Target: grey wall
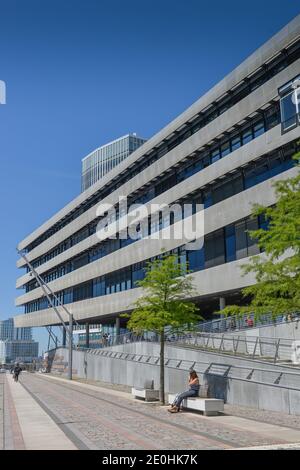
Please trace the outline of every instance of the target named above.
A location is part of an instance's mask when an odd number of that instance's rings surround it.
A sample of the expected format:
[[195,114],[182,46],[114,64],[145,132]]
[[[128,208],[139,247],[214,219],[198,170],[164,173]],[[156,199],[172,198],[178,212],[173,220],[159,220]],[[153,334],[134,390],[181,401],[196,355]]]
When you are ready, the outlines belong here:
[[[274,325],[261,326],[256,328],[251,328],[239,331],[225,332],[225,338],[223,345],[223,349],[230,351],[233,351],[233,344],[232,340],[228,339],[234,337],[236,342],[238,337],[240,337],[241,341],[238,346],[238,353],[244,352],[250,354],[254,352],[256,338],[259,338],[260,340],[256,348],[255,355],[267,356],[274,357],[275,353],[277,340],[280,339],[278,351],[278,359],[288,361],[286,360],[291,360],[291,348],[292,342],[297,340],[300,341],[300,319],[290,322],[279,323]],[[215,339],[214,340],[214,345],[216,348],[221,344],[221,339]],[[222,333],[211,334],[211,338],[221,338]]]
[[293,340],[300,340],[300,320],[286,323],[264,326],[257,328],[251,328],[251,330],[246,330],[248,335],[256,336],[268,338],[283,338]]
[[[254,367],[262,367],[268,370],[296,370],[291,367],[276,365],[270,362],[261,361],[256,359],[254,361],[251,357],[247,358],[223,354],[208,351],[178,347],[172,345],[166,345],[165,356],[168,358],[176,359],[186,361],[210,363],[218,363],[237,366],[253,368]],[[110,350],[130,353],[135,354],[141,354],[159,356],[159,343],[140,342],[135,343],[130,343],[118,346],[111,347]]]
[[[181,349],[173,347],[166,347],[166,357],[177,358],[188,361],[198,361],[196,368],[202,382],[208,382],[211,390],[211,396],[224,399],[226,403],[260,409],[284,412],[290,414],[300,415],[300,376],[287,376],[281,385],[272,385],[281,371],[287,371],[292,369],[250,360],[223,356],[212,353],[206,353]],[[122,359],[116,359],[81,351],[74,351],[73,364],[73,373],[78,377],[131,386],[143,386],[145,379],[153,379],[155,388],[159,388],[159,365],[141,363]],[[190,363],[186,362],[186,370],[166,366],[165,371],[165,393],[172,392],[176,393],[187,389],[188,370]],[[158,356],[159,344],[143,343],[137,343],[116,347],[112,349],[140,354],[151,354]],[[61,375],[65,375],[67,371],[68,359],[68,349],[58,348],[52,366],[52,372]],[[218,370],[226,370],[226,364],[243,367],[239,369],[235,369],[232,375],[226,378],[221,375],[217,376]],[[251,381],[245,379],[252,367],[265,368],[265,372],[256,371],[253,375]],[[216,364],[211,370],[214,375],[205,373],[209,362]],[[259,383],[263,380],[270,382],[270,385]]]

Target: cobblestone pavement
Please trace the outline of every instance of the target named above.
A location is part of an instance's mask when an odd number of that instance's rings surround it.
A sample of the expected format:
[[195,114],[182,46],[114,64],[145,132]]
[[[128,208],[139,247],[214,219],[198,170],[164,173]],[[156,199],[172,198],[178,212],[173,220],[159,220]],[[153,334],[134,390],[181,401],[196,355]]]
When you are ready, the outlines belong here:
[[10,389],[8,385],[7,374],[1,374],[1,378],[2,386],[2,399],[3,410],[2,415],[2,448],[6,450],[23,450],[25,449],[23,437],[21,430],[12,395]]
[[73,381],[80,382],[80,383],[92,385],[111,390],[114,390],[124,392],[131,393],[131,389],[132,387],[125,385],[117,384],[113,384],[106,382],[98,381],[89,379],[73,378]]
[[[289,415],[285,413],[280,412],[259,410],[251,408],[236,406],[225,404],[225,413],[232,416],[236,416],[257,421],[257,422],[268,423],[275,425],[281,426],[290,427],[294,429],[300,429],[300,416],[294,415]],[[124,385],[111,384],[106,382],[92,380],[78,379],[76,377],[75,381],[82,383],[90,384],[98,387],[121,391],[129,393],[131,392],[131,387]]]
[[279,445],[261,446],[253,447],[241,448],[238,450],[273,450],[271,451],[278,450],[300,450],[300,443],[296,443],[294,444]]
[[234,406],[230,405],[225,405],[225,413],[231,415],[242,417],[247,419],[251,419],[260,422],[268,423],[280,426],[290,427],[294,429],[300,429],[300,416],[294,415],[289,415],[281,412],[258,410],[254,409],[245,407]]
[[283,439],[280,435],[287,437],[285,428],[272,428],[270,433],[270,426],[258,423],[254,426],[253,421],[238,417],[235,422],[231,415],[226,423],[226,416],[209,418],[195,413],[184,412],[172,415],[167,412],[167,407],[141,402],[134,400],[127,394],[102,388],[97,389],[86,385],[48,378],[44,376],[29,374],[23,374],[20,381],[25,388],[49,414],[79,448],[86,449],[103,449],[107,450],[120,449],[128,450],[133,449],[162,449],[166,450],[179,449],[227,449],[242,448],[251,446],[282,445],[300,441],[300,432],[296,431],[295,440],[290,434],[288,440]]

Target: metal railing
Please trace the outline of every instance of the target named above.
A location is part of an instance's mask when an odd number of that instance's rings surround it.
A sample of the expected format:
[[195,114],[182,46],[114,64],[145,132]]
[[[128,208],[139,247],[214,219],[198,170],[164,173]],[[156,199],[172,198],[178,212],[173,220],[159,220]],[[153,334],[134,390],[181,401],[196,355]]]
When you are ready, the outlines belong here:
[[202,332],[215,333],[219,333],[233,331],[231,332],[237,331],[248,330],[251,328],[257,328],[276,325],[293,322],[298,322],[300,319],[300,312],[296,312],[289,316],[285,315],[281,315],[275,318],[270,314],[266,314],[262,316],[258,319],[256,319],[254,313],[250,314],[246,314],[239,318],[232,316],[225,318],[219,318],[217,319],[199,323],[197,326],[197,330]]
[[[282,361],[291,362],[293,339],[265,337],[235,334],[217,334],[197,332],[191,332],[186,334],[170,335],[166,335],[165,339],[167,344],[179,347],[198,349],[221,354],[228,354],[243,357],[263,360],[275,363]],[[159,343],[159,337],[153,333],[146,333],[138,335],[133,333],[130,333],[118,336],[113,336],[97,348],[88,348],[89,351],[94,350],[106,350],[111,347],[140,342],[146,342]],[[86,350],[88,349],[80,346],[76,349]]]
[[170,342],[179,346],[198,348],[209,351],[217,352],[220,354],[228,353],[230,354],[249,357],[253,359],[257,358],[267,360],[275,363],[279,361],[291,361],[292,347],[294,340],[290,339],[239,335],[240,334],[231,334],[191,333],[191,334],[179,336]]
[[[288,370],[267,368],[263,367],[252,367],[229,364],[225,364],[199,360],[195,361],[170,358],[166,358],[164,363],[166,368],[188,371],[192,369],[203,375],[205,379],[210,376],[219,377],[226,379],[231,379],[248,382],[300,391],[300,372]],[[81,349],[84,353],[112,359],[128,361],[139,363],[145,365],[160,366],[160,356],[148,355],[107,350],[87,349]]]
[[[194,331],[201,333],[211,333],[215,334],[226,333],[231,333],[235,334],[241,331],[249,331],[253,328],[257,328],[282,324],[287,323],[294,323],[298,324],[300,320],[300,313],[295,313],[288,318],[284,315],[273,318],[271,314],[262,315],[259,319],[255,319],[255,314],[246,314],[239,318],[232,316],[226,318],[222,318],[201,322],[195,326]],[[111,335],[107,338],[103,337],[99,341],[94,343],[93,347],[98,348],[104,348],[116,345],[124,344],[130,342],[136,342],[137,340],[152,341],[155,336],[154,333],[145,332],[144,334],[138,335],[134,333],[128,332],[121,335]],[[171,338],[172,334],[169,335],[166,328],[167,338]],[[83,345],[79,345],[79,347],[84,347]]]
[[296,113],[288,119],[284,121],[281,122],[281,132],[284,133],[288,132],[293,129],[300,125],[300,113]]

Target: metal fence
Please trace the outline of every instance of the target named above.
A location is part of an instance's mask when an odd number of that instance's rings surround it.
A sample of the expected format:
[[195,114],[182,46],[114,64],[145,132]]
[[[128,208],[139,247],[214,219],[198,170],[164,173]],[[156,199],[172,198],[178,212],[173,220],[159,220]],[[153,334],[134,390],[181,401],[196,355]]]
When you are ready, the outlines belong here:
[[[218,334],[195,332],[190,333],[166,335],[165,339],[167,345],[172,345],[180,347],[197,349],[220,353],[221,354],[229,354],[242,357],[262,359],[267,361],[276,363],[280,361],[291,362],[294,340],[283,338],[262,337],[234,334]],[[146,342],[159,343],[159,338],[157,334],[147,332],[139,335],[132,333],[117,336],[113,336],[100,348],[95,348],[95,350],[106,350],[106,348],[139,342]],[[84,350],[84,347],[78,348]]]
[[300,319],[300,312],[295,312],[294,314],[286,315],[281,315],[274,318],[271,314],[266,314],[256,319],[254,313],[250,314],[246,314],[240,317],[232,316],[225,318],[220,318],[213,320],[202,322],[198,324],[196,328],[198,331],[210,333],[220,333],[232,331],[232,332],[237,331],[248,330],[256,327],[273,326],[285,323],[298,322]]
[[290,361],[291,359],[293,348],[292,348],[294,341],[290,339],[251,336],[247,335],[231,334],[192,333],[187,335],[182,335],[170,342],[179,346],[192,347],[221,353],[227,353],[254,358],[264,359],[275,363],[279,361]]
[[[248,335],[252,328],[259,328],[265,326],[279,325],[285,323],[298,323],[300,320],[300,313],[295,313],[289,317],[284,315],[273,318],[271,314],[262,315],[259,319],[255,319],[255,314],[245,315],[239,318],[235,317],[220,318],[213,320],[198,323],[193,330],[193,332],[202,333],[221,334],[226,333],[235,334],[247,331]],[[102,336],[101,341],[93,343],[93,348],[102,348],[139,341],[158,341],[157,337],[154,333],[148,332],[138,335],[128,331],[126,334],[118,335],[110,335],[106,338]],[[168,328],[166,328],[166,337],[167,341],[172,341],[176,335],[168,332]],[[233,351],[238,352],[234,346]],[[78,347],[86,347],[82,345],[78,345]]]

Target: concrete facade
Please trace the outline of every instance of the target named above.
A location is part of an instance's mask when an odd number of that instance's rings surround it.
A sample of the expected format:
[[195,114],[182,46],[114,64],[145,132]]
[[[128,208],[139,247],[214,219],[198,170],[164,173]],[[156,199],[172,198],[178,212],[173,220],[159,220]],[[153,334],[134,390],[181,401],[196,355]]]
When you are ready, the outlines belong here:
[[[165,138],[175,131],[185,122],[192,119],[199,110],[205,108],[222,96],[230,89],[234,87],[252,73],[277,54],[279,50],[285,49],[287,45],[299,38],[299,22],[300,20],[299,15],[294,19],[280,31],[255,52],[239,66],[184,112],[145,144],[143,149],[138,151],[131,155],[127,161],[121,163],[118,169],[112,170],[115,173],[107,176],[106,181],[102,181],[98,183],[99,188],[103,186],[120,172],[126,170],[128,164],[132,164],[146,152]],[[80,195],[35,231],[23,240],[19,245],[19,249],[23,249],[37,237],[44,232],[67,214],[94,192],[96,188],[92,188],[88,194]]]
[[[200,190],[203,195],[210,188],[244,168],[254,168],[267,156],[269,160],[274,152],[284,153],[283,148],[295,145],[300,136],[300,126],[282,135],[280,122],[270,128],[264,123],[264,133],[256,134],[252,127],[252,136],[249,142],[240,137],[241,147],[233,148],[232,137],[228,140],[231,152],[224,158],[214,161],[211,150],[227,137],[243,130],[247,124],[254,126],[266,110],[278,108],[278,89],[300,73],[300,54],[284,66],[254,89],[250,89],[239,100],[228,107],[209,122],[158,157],[138,171],[140,163],[155,154],[185,128],[226,98],[230,99],[235,88],[242,85],[254,75],[265,70],[277,60],[283,50],[291,51],[300,40],[300,15],[204,96],[156,135],[129,156],[108,174],[79,196],[21,242],[17,248],[26,250],[29,261],[37,264],[36,271],[46,278],[50,273],[58,271],[63,266],[99,246],[99,240],[94,233],[73,244],[67,249],[59,249],[55,256],[46,257],[55,248],[68,241],[75,234],[100,218],[105,213],[97,211],[97,204],[90,204],[91,200],[99,195],[98,202],[116,204],[120,195],[133,198],[144,194],[170,174],[176,174],[209,149],[210,164],[181,181],[177,180],[163,191],[147,200],[146,206],[156,203],[172,204],[191,197]],[[178,255],[185,246],[186,239],[154,240],[150,236],[111,252],[96,260],[61,275],[53,276],[49,284],[53,291],[64,297],[67,292],[74,291],[82,285],[89,283],[93,287],[95,279],[108,277],[116,273],[120,273],[160,254],[162,249],[166,252],[177,250]],[[226,228],[250,217],[253,204],[273,205],[276,201],[273,184],[278,180],[296,175],[298,169],[282,167],[281,170],[231,196],[222,199],[204,209],[204,232],[207,237],[221,230],[225,234]],[[222,298],[225,303],[227,294],[238,294],[242,288],[255,282],[252,274],[242,277],[240,267],[250,258],[245,254],[241,259],[229,260],[224,250],[224,261],[209,268],[195,267],[193,276],[196,289],[195,300]],[[114,323],[119,314],[132,309],[135,301],[141,294],[141,289],[133,288],[133,273],[130,286],[119,292],[107,290],[97,297],[89,294],[83,299],[75,299],[68,303],[67,307],[77,321],[110,321]],[[27,288],[26,292],[16,299],[16,306],[25,306],[26,314],[15,317],[15,325],[20,327],[53,325],[58,323],[55,312],[50,308],[41,308],[43,293],[40,287],[33,286],[29,273],[25,273],[17,281],[17,288]],[[17,264],[20,269],[26,265],[21,257]],[[66,313],[59,307],[61,315],[67,320]],[[76,218],[70,216],[81,207]],[[55,228],[57,224],[62,224],[60,229]]]

